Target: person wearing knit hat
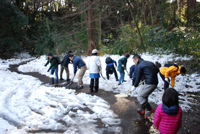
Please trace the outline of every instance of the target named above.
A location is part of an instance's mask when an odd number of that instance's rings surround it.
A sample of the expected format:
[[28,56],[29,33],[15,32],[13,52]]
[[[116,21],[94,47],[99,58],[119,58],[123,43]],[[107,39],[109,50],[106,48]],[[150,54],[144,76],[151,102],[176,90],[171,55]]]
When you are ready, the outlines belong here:
[[125,56],[118,60],[118,64],[117,71],[119,71],[120,75],[119,81],[118,85],[121,85],[122,82],[126,82],[126,80],[124,80],[124,76],[125,74],[124,70],[126,69],[127,60],[130,56],[130,54],[128,53],[126,53]]
[[97,54],[97,49],[93,49],[92,52],[92,54]]
[[95,50],[92,50],[92,57],[91,55],[88,61],[87,67],[89,70],[89,77],[91,78],[90,83],[90,91],[92,94],[93,90],[94,87],[95,89],[94,93],[95,92],[98,92],[99,86],[99,81],[101,69],[101,62],[99,58],[99,56],[97,56],[97,49],[93,49]]
[[131,54],[127,53],[124,55],[128,58],[131,56],[129,55]]

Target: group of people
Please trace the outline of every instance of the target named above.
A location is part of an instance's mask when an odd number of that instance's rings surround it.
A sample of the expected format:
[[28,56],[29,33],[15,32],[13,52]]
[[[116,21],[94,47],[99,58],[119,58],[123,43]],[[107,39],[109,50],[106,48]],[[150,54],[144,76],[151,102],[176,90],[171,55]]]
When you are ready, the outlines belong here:
[[[141,86],[140,90],[137,96],[137,99],[142,107],[136,111],[141,114],[145,117],[149,117],[155,110],[152,108],[148,102],[148,98],[151,93],[156,89],[158,82],[158,78],[157,74],[159,73],[164,82],[164,93],[162,99],[162,104],[158,105],[155,113],[154,122],[155,127],[158,128],[161,133],[176,133],[181,126],[182,118],[182,111],[178,101],[178,92],[174,89],[175,81],[175,77],[180,74],[184,75],[186,72],[185,68],[181,66],[177,66],[176,64],[166,64],[161,69],[161,64],[157,62],[154,64],[153,62],[147,61],[143,59],[136,53],[133,57],[133,62],[135,63],[130,69],[130,77],[132,80],[132,85],[131,90],[134,91],[140,84]],[[99,80],[102,68],[101,67],[101,62],[98,56],[97,57],[98,53],[96,49],[92,50],[92,55],[88,60],[87,67],[85,62],[78,56],[72,55],[72,51],[69,51],[62,61],[61,64],[60,80],[63,80],[62,77],[63,70],[65,69],[67,74],[67,79],[69,82],[69,72],[68,65],[70,62],[73,63],[74,71],[74,78],[78,69],[79,69],[78,84],[76,88],[80,89],[84,87],[82,79],[84,75],[86,70],[89,69],[90,83],[90,92],[98,92],[99,86]],[[109,74],[114,73],[115,77],[118,82],[118,85],[122,85],[120,84],[127,81],[123,79],[125,75],[125,70],[127,71],[126,63],[127,65],[127,59],[131,56],[128,52],[123,57],[118,60],[118,66],[117,62],[109,57],[106,58],[106,76],[109,81]],[[47,62],[45,66],[49,63],[51,64],[48,70],[49,71],[51,70],[52,75],[55,71],[56,80],[56,84],[58,84],[58,63],[54,57],[52,53],[49,53]],[[114,65],[117,66],[117,72],[118,70],[120,75],[119,79]],[[53,85],[54,83],[54,78],[50,78]],[[169,89],[169,84],[173,87]],[[171,84],[170,81],[169,77],[171,77]],[[147,109],[146,114],[144,113]],[[169,121],[174,120],[171,122]]]
[[[178,92],[173,88],[175,84],[175,77],[180,74],[185,75],[186,71],[184,67],[178,66],[175,64],[166,64],[161,69],[161,64],[157,62],[155,64],[152,62],[143,60],[140,56],[136,54],[136,55],[133,56],[133,60],[135,64],[135,65],[131,66],[130,71],[130,76],[132,79],[132,86],[131,90],[134,91],[139,85],[140,81],[145,81],[143,85],[141,87],[139,92],[137,96],[137,99],[141,105],[141,108],[136,111],[146,117],[150,116],[155,110],[152,108],[148,102],[148,96],[156,89],[158,82],[157,73],[159,72],[160,75],[164,82],[164,93],[162,99],[162,104],[158,105],[158,106],[155,113],[154,120],[154,126],[163,134],[176,134],[180,128],[182,124],[182,111],[180,106],[179,105],[178,96]],[[172,88],[169,88],[170,81],[169,77],[171,77],[171,83]],[[147,110],[146,114],[145,115],[145,110]]]

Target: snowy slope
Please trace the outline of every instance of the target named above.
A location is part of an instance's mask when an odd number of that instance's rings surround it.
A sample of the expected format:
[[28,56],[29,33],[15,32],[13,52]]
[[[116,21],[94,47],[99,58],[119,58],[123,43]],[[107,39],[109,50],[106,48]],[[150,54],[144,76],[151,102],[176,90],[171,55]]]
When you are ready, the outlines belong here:
[[[55,133],[60,132],[68,134],[84,133],[93,134],[102,133],[104,129],[108,131],[111,130],[116,133],[119,132],[119,134],[122,130],[118,125],[120,124],[120,120],[117,116],[113,111],[109,109],[110,105],[102,99],[96,96],[92,96],[84,93],[76,94],[75,90],[68,89],[62,88],[46,87],[36,78],[30,76],[18,74],[14,72],[7,70],[9,64],[14,63],[20,63],[16,60],[12,59],[7,61],[0,60],[0,68],[1,66],[0,75],[1,75],[0,80],[0,124],[4,124],[0,126],[0,133],[11,134],[23,134],[23,133],[46,130],[50,129],[55,131]],[[99,119],[106,127],[100,129],[96,123]]]
[[[23,133],[46,130],[50,129],[57,133],[59,132],[68,134],[83,133],[93,134],[98,133],[103,133],[104,130],[110,131],[117,133],[121,133],[122,129],[119,125],[121,121],[113,111],[109,109],[110,105],[104,100],[96,96],[92,96],[84,93],[77,94],[74,90],[62,88],[47,87],[41,83],[38,79],[30,76],[18,74],[7,70],[10,64],[16,64],[33,59],[33,60],[24,65],[19,66],[19,70],[23,72],[38,72],[46,75],[50,77],[50,75],[47,71],[49,67],[44,67],[46,60],[46,56],[42,56],[38,58],[18,59],[0,60],[0,125],[0,133],[11,134],[23,134]],[[199,85],[195,85],[200,81],[199,75],[195,74],[184,76],[178,76],[176,79],[175,89],[180,93],[184,93],[188,91],[193,92],[200,91]],[[113,74],[108,81],[100,78],[100,88],[106,91],[112,91],[116,93],[124,93],[131,89],[131,80],[126,73],[125,78],[128,81],[119,86],[118,86]],[[158,61],[163,65],[169,61],[173,60],[174,55],[165,55],[159,56],[146,54],[141,55],[144,60],[148,60],[153,62]],[[163,82],[158,75],[159,81],[158,88],[150,95],[149,100],[160,105],[163,92]],[[180,96],[181,100],[181,106],[183,110],[190,109],[189,104],[195,103],[194,99],[187,95],[183,96]],[[105,59],[108,55],[100,57],[102,65],[104,78],[106,77],[105,72],[106,65],[105,63]],[[89,71],[87,71],[83,79],[84,84],[89,84]],[[127,65],[128,70],[134,64],[132,58],[129,58]],[[119,61],[117,60],[123,56],[116,55],[110,55],[114,60]],[[98,128],[97,123],[98,119],[102,122],[103,128]],[[132,96],[136,96],[140,89],[140,87],[130,95]],[[190,60],[190,58],[184,57],[179,57],[175,59]],[[87,64],[88,57],[82,57]],[[189,88],[185,87],[186,83],[188,85],[193,85]],[[73,70],[71,63],[68,69]],[[70,73],[70,78],[72,78],[74,74]],[[73,80],[77,82],[77,77]],[[65,72],[63,77],[66,79]]]
[[[194,74],[190,75],[182,76],[180,75],[176,77],[175,88],[179,93],[184,93],[188,91],[193,92],[195,92],[200,91],[199,87],[196,84],[200,79],[197,74]],[[105,80],[101,77],[99,82],[100,88],[106,91],[112,91],[116,93],[124,93],[130,90],[132,82],[126,72],[125,76],[125,80],[128,82],[122,83],[122,85],[118,86],[118,82],[115,80],[114,73],[110,78],[110,80]],[[48,76],[50,76],[50,75],[47,71],[48,67],[43,67],[46,62],[46,56],[41,56],[41,57],[33,61],[32,61],[25,65],[19,66],[18,70],[22,71],[27,72],[33,71],[31,72],[39,72]],[[145,60],[147,60],[155,63],[156,61],[160,62],[162,66],[169,61],[178,60],[189,60],[193,57],[182,57],[174,56],[173,54],[167,55],[153,55],[146,53],[144,53],[140,56]],[[150,95],[149,100],[150,101],[160,105],[163,92],[164,83],[158,73],[158,75],[159,83],[157,89]],[[100,58],[102,66],[102,73],[105,78],[106,78],[106,72],[105,70],[106,66],[105,61],[106,57],[110,56],[113,59],[117,61],[124,56],[114,55],[103,55],[105,56],[100,56]],[[193,103],[193,98],[190,97],[186,95],[184,96],[180,96],[183,110],[187,110],[190,108],[188,104],[191,104],[191,100]],[[90,82],[89,75],[89,71],[87,70],[84,76],[83,80],[84,84],[89,84]],[[128,58],[127,67],[129,73],[129,69],[134,63],[132,57],[132,56],[131,55],[129,59]],[[69,66],[69,70],[71,70],[70,78],[74,77],[73,76],[73,66],[71,63]],[[138,89],[131,94],[129,95],[133,96],[137,96],[137,92],[138,93],[140,89],[138,86]],[[86,63],[87,64],[89,57],[82,56],[82,58]],[[186,88],[185,85],[192,85],[192,87]],[[78,81],[77,77],[75,77],[74,81]],[[64,71],[64,77],[66,80],[66,76]],[[59,73],[60,75],[60,69],[59,71],[58,75]],[[119,74],[118,72],[118,76],[119,78]]]

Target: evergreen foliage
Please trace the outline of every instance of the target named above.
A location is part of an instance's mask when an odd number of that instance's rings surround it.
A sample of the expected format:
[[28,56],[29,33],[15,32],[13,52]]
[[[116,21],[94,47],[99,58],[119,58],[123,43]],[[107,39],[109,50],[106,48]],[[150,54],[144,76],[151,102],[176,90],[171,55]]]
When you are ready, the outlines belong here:
[[[94,13],[92,22],[94,22],[94,43],[98,49],[107,54],[118,54],[122,55],[127,52],[132,54],[139,53],[146,51],[153,53],[161,52],[162,53],[171,53],[183,55],[192,55],[197,63],[199,63],[200,53],[200,48],[199,44],[200,40],[200,3],[193,0],[174,1],[171,3],[166,0],[161,1],[159,0],[133,0],[129,1],[119,0],[103,0],[99,1],[93,0],[92,4]],[[81,0],[65,1],[65,3],[58,1],[27,1],[16,0],[13,4],[7,0],[1,0],[0,7],[2,15],[0,17],[0,27],[1,31],[0,36],[1,57],[13,56],[15,52],[27,51],[32,54],[39,55],[46,54],[50,52],[60,55],[70,50],[76,53],[77,55],[86,54],[89,44],[88,42],[91,37],[88,17],[88,13],[90,8],[88,4],[89,0]]]
[[0,3],[0,9],[1,13],[0,18],[0,49],[0,56],[3,57],[7,57],[14,56],[12,55],[16,52],[21,52],[26,47],[24,43],[25,41],[25,36],[27,21],[27,19],[23,14],[15,5],[11,4],[9,0],[1,0]]

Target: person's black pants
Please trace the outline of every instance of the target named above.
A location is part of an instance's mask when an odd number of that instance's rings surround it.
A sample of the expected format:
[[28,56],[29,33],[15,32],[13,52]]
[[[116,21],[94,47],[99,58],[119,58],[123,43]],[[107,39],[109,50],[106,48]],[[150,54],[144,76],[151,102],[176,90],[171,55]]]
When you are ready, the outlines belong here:
[[90,91],[93,92],[93,87],[95,87],[95,92],[98,92],[99,86],[99,78],[95,78],[97,79],[91,79],[90,84]]
[[164,75],[162,75],[159,71],[159,73],[161,77],[164,82],[164,92],[168,87],[169,89],[169,84],[170,80],[169,79],[168,77],[168,81],[169,81],[168,83],[166,80],[165,82],[165,78]]
[[112,66],[106,66],[106,75],[108,80],[109,78],[109,70],[112,70],[114,73],[116,80],[118,80],[118,76],[115,68],[114,65],[110,65]]

